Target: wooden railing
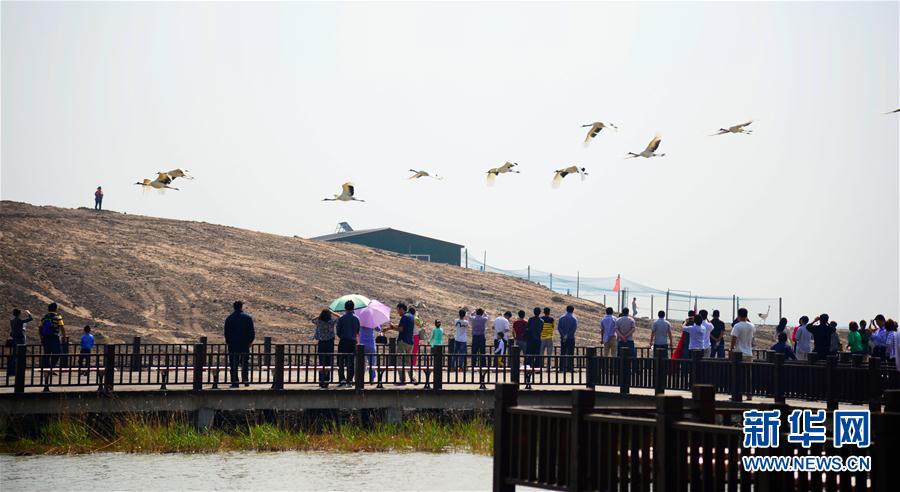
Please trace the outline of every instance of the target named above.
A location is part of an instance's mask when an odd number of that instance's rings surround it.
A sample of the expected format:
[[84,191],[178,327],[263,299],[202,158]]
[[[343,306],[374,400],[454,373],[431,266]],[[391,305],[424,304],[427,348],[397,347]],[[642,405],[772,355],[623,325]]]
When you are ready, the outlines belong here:
[[[788,442],[784,431],[777,448],[744,448],[742,428],[731,425],[735,409],[715,400],[713,386],[697,385],[692,400],[684,401],[681,396],[657,395],[655,408],[594,407],[595,395],[591,390],[573,390],[571,408],[526,407],[517,405],[516,385],[502,384],[495,387],[493,491],[511,492],[518,485],[554,490],[587,491],[696,491],[743,490],[804,492],[810,490],[828,491],[861,490],[887,491],[895,484],[892,467],[900,448],[900,391],[891,391],[887,409],[872,414],[872,441],[869,447],[844,446],[834,449],[830,437],[825,444],[815,444],[808,448]],[[750,472],[744,469],[741,458],[747,456],[852,456],[871,457],[871,471],[813,472]],[[781,403],[770,406],[781,410],[782,419],[786,420],[791,408]]]

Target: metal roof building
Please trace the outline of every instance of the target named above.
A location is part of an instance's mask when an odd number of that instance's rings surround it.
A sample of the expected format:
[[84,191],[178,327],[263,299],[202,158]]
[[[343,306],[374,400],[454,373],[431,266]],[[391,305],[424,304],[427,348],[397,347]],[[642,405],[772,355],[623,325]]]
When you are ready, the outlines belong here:
[[345,223],[340,224],[337,233],[310,238],[314,240],[347,242],[389,251],[417,258],[426,261],[450,264],[458,267],[461,263],[461,249],[465,246],[391,228],[381,228],[362,230],[353,230]]

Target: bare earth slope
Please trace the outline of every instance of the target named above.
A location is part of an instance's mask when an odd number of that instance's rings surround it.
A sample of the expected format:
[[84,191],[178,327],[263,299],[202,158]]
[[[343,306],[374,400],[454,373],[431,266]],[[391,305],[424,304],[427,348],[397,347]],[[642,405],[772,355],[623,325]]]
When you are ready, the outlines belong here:
[[[326,243],[243,230],[225,226],[80,209],[74,210],[0,201],[0,292],[6,313],[14,307],[27,308],[40,317],[49,301],[57,301],[68,327],[94,326],[100,340],[122,342],[137,334],[147,341],[169,342],[191,341],[204,334],[212,340],[221,339],[221,326],[233,300],[243,299],[256,322],[259,337],[272,336],[277,342],[311,342],[312,326],[309,320],[336,297],[348,293],[360,293],[394,306],[399,301],[424,303],[419,312],[424,320],[442,319],[445,327],[451,326],[459,307],[482,307],[491,312],[549,306],[557,318],[567,304],[574,304],[580,323],[579,344],[593,344],[597,341],[601,304],[560,295],[535,284],[505,276],[416,260],[358,245]],[[644,345],[647,333],[640,333],[639,345]],[[34,336],[35,323],[28,328]]]

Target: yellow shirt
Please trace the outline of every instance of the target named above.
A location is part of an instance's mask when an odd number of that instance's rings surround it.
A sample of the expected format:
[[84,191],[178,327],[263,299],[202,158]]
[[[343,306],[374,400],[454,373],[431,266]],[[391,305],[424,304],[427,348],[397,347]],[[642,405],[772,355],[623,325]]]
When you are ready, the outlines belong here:
[[552,339],[555,324],[553,318],[548,316],[541,317],[544,321],[541,333],[541,340],[545,340]]

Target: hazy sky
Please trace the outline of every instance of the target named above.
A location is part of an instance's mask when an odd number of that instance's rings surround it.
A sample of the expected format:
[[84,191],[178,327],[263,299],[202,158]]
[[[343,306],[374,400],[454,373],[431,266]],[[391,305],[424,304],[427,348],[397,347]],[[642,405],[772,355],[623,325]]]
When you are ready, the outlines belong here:
[[[898,3],[679,3],[253,4],[231,3],[161,4],[2,3],[2,198],[64,207],[91,206],[94,187],[104,186],[106,208],[132,213],[211,222],[287,235],[313,236],[332,232],[337,222],[348,220],[356,229],[389,226],[468,245],[474,255],[487,250],[489,264],[595,276],[622,275],[651,286],[714,294],[784,297],[786,315],[829,311],[842,323],[878,312],[898,316],[898,118],[881,113],[898,108]],[[198,179],[176,183],[183,191],[144,194],[133,182],[177,166],[190,170]],[[587,181],[566,180],[560,190],[550,189],[552,170],[575,163],[588,167]],[[580,125],[597,120],[615,122],[620,132],[604,132],[586,149]],[[508,160],[520,163],[521,174],[501,176],[493,189],[485,186],[483,172]],[[364,203],[321,202],[347,180],[353,180]],[[626,151],[640,152],[656,132],[661,133],[663,158],[623,160]],[[753,118],[754,135],[707,136],[715,130]],[[444,181],[406,181],[408,168],[424,168],[447,177]]]

